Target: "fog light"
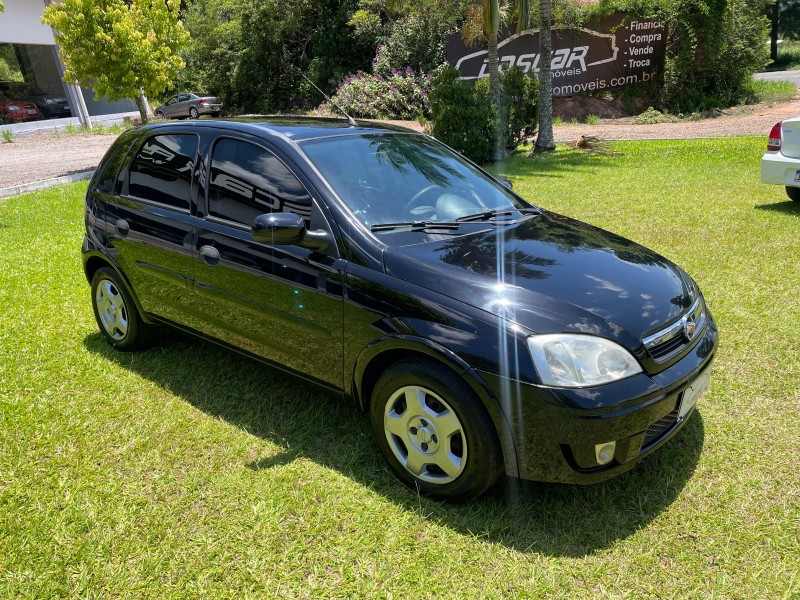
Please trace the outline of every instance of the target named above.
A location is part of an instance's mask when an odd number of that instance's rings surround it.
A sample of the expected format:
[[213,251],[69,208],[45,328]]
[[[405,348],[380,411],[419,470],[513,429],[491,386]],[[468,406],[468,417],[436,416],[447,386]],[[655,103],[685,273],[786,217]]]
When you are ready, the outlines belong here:
[[613,460],[616,446],[616,441],[610,441],[612,442],[603,443],[595,445],[595,454],[598,465],[605,465],[609,463]]

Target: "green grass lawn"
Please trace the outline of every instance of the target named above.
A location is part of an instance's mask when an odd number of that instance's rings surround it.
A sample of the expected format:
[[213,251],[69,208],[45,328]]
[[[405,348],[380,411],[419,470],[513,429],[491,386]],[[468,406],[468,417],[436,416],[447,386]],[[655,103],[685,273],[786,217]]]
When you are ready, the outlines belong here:
[[765,70],[769,71],[800,70],[800,41],[796,40],[784,40],[778,46],[778,52],[777,61],[771,63]]
[[788,201],[781,187],[760,185],[758,172],[764,137],[713,140],[617,143],[612,157],[563,149],[544,157],[515,156],[499,169],[522,195],[549,209],[597,224],[650,246],[680,264],[697,279],[718,322],[722,336],[711,389],[681,434],[631,472],[601,485],[576,487],[507,481],[478,501],[458,507],[431,502],[398,484],[378,456],[365,417],[344,402],[206,344],[173,336],[142,354],[113,353],[97,333],[80,264],[83,182],[0,201],[0,597],[113,596],[164,598],[300,596],[674,598],[798,598],[799,588],[800,433],[800,205]]

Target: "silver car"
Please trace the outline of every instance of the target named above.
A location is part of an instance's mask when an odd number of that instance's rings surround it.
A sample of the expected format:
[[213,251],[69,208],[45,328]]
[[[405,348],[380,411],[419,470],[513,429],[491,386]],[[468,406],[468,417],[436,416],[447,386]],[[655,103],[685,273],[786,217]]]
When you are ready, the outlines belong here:
[[164,104],[155,109],[154,113],[157,118],[190,118],[195,119],[202,115],[206,115],[219,116],[222,107],[222,103],[218,97],[205,95],[194,93],[181,93],[172,97]]

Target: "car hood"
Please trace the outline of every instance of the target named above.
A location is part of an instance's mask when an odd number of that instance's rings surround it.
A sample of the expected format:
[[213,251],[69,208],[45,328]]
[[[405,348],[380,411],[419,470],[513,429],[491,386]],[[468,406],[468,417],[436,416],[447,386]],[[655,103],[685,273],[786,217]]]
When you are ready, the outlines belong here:
[[540,215],[509,225],[490,225],[479,232],[455,236],[440,236],[435,240],[407,246],[387,248],[384,253],[384,265],[388,274],[433,290],[487,311],[538,333],[571,332],[594,334],[614,340],[631,350],[639,349],[643,335],[676,318],[692,304],[698,292],[687,274],[662,256],[624,238],[587,224],[545,211]]

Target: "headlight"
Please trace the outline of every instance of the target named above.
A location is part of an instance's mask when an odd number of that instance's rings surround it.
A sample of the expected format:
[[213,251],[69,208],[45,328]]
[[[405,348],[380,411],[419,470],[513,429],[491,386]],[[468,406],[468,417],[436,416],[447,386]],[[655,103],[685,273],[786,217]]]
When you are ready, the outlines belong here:
[[534,364],[543,384],[561,387],[583,387],[607,383],[625,378],[641,372],[641,367],[629,352],[617,344],[608,340],[588,335],[572,334],[548,334],[532,336],[527,339],[528,345]]

